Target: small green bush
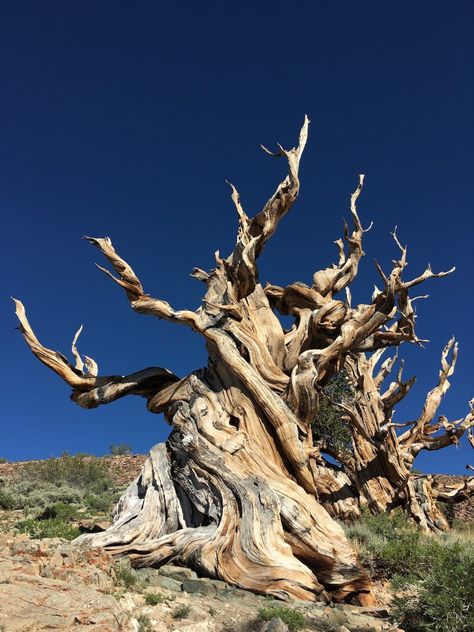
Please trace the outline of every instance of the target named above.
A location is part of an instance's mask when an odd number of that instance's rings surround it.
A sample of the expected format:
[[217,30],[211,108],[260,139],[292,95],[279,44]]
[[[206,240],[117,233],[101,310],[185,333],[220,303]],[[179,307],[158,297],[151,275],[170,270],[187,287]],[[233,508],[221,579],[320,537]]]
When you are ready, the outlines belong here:
[[15,508],[15,503],[16,505],[15,498],[8,491],[0,489],[0,509],[6,510],[10,510]]
[[395,511],[390,513],[375,515],[364,514],[361,520],[354,523],[346,528],[348,536],[358,544],[360,561],[369,571],[372,577],[378,579],[392,578],[396,575],[400,576],[400,581],[405,578],[406,584],[429,571],[431,554],[438,554],[439,543],[426,537],[403,513]]
[[28,534],[33,539],[51,538],[56,537],[68,540],[72,540],[81,535],[81,533],[78,528],[69,523],[57,518],[43,519],[28,518],[17,523],[16,527],[20,532]]
[[85,504],[90,510],[98,512],[110,512],[117,500],[116,495],[108,494],[106,493],[100,496],[93,494],[89,494],[85,496],[84,501]]
[[65,522],[75,520],[78,516],[78,510],[76,506],[68,504],[62,502],[58,502],[50,506],[47,506],[37,518],[39,520],[56,519],[61,520]]
[[148,616],[143,614],[137,618],[138,626],[138,632],[152,632],[153,630],[151,622]]
[[116,583],[128,589],[136,588],[139,583],[139,579],[134,569],[132,569],[128,560],[120,560],[116,565],[114,570]]
[[186,618],[190,611],[190,606],[188,605],[182,604],[173,611],[172,615],[174,619],[182,619]]
[[41,480],[36,483],[33,481],[24,481],[20,480],[11,483],[6,487],[6,491],[14,497],[15,504],[14,509],[36,509],[41,510],[55,503],[78,504],[81,502],[83,494],[82,490],[68,486],[58,486]]
[[4,457],[0,457],[0,464],[3,464],[8,463],[8,459]]
[[110,451],[111,455],[116,456],[124,455],[128,455],[132,453],[132,448],[127,444],[123,443],[121,444],[112,444],[110,447]]
[[306,618],[301,612],[282,605],[276,605],[274,606],[269,606],[261,608],[258,613],[259,618],[265,621],[268,621],[275,618],[280,618],[288,627],[291,632],[296,632],[302,629],[306,626]]
[[474,553],[459,545],[453,545],[445,548],[444,555],[440,555],[433,560],[431,571],[417,585],[413,595],[395,597],[393,605],[393,616],[402,621],[403,629],[407,632],[469,632],[474,630]]
[[394,617],[399,621],[406,632],[466,632],[474,630],[474,541],[468,533],[454,532],[439,535],[425,534],[400,511],[374,516],[364,515],[361,520],[346,528],[349,537],[357,543],[362,563],[367,567],[372,577],[390,579],[394,589],[409,589],[394,599]]
[[41,461],[28,463],[22,466],[17,479],[4,481],[0,481],[0,508],[9,510],[16,509],[30,509],[38,511],[45,510],[55,504],[74,505],[80,505],[84,503],[91,509],[97,511],[110,511],[117,500],[117,494],[118,488],[111,477],[105,463],[95,457],[87,455],[77,455],[73,456],[66,454],[59,458],[54,458]]
[[146,593],[145,596],[145,604],[148,605],[153,606],[164,602],[166,600],[165,599],[164,595],[160,594],[152,593]]
[[106,464],[94,456],[64,454],[62,457],[48,459],[44,461],[31,462],[24,465],[21,471],[21,476],[24,481],[42,481],[58,486],[67,485],[78,488],[85,489],[93,489],[97,488],[98,491],[104,491],[112,486],[112,482],[110,478]]

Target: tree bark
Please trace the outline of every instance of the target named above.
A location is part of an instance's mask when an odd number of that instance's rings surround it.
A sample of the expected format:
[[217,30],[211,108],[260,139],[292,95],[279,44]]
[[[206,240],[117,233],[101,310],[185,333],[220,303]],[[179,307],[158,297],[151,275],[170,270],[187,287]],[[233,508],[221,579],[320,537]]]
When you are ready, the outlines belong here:
[[[400,506],[426,531],[445,531],[450,527],[436,500],[451,503],[459,502],[474,494],[474,477],[468,477],[459,483],[443,484],[429,476],[414,474],[412,470],[415,459],[422,450],[437,450],[453,444],[458,445],[464,433],[474,425],[474,402],[470,401],[470,411],[466,417],[451,423],[443,416],[434,420],[438,408],[450,385],[448,379],[453,374],[457,356],[457,346],[453,338],[443,350],[438,383],[428,394],[419,418],[409,423],[394,423],[394,406],[406,396],[415,382],[415,377],[404,382],[402,378],[403,363],[394,381],[383,391],[384,380],[390,373],[397,360],[397,355],[385,361],[375,376],[374,371],[382,353],[376,352],[368,359],[365,353],[354,353],[347,356],[344,367],[347,377],[353,388],[353,400],[338,404],[344,414],[352,435],[352,452],[337,455],[350,482],[349,486],[355,503],[360,507],[366,506],[374,514],[385,512]],[[328,502],[328,510],[334,517],[339,516],[333,496]],[[397,435],[396,428],[411,428]]]

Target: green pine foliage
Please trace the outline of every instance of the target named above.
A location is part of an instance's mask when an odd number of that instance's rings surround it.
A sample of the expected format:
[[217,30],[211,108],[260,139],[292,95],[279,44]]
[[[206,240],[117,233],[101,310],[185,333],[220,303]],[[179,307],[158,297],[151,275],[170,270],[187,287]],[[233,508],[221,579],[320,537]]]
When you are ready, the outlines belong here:
[[350,400],[353,396],[353,389],[344,372],[338,372],[328,383],[324,388],[321,394],[319,404],[319,408],[312,425],[313,435],[315,443],[319,444],[322,451],[338,454],[352,450],[352,444],[350,428],[348,422],[342,419],[343,413],[336,403],[343,403]]

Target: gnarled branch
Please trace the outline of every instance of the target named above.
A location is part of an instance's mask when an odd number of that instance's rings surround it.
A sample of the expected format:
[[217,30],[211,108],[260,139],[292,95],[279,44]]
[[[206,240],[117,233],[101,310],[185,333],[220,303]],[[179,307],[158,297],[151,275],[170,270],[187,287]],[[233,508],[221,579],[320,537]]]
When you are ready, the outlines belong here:
[[95,362],[86,356],[86,368],[89,367],[88,372],[84,372],[81,360],[76,345],[80,329],[75,335],[72,346],[75,350],[76,362],[76,368],[60,353],[43,346],[36,336],[27,318],[25,308],[21,301],[14,299],[17,316],[20,322],[20,330],[27,345],[37,358],[66,382],[73,390],[70,398],[84,408],[94,408],[111,402],[130,394],[139,395],[149,399],[165,386],[180,379],[165,368],[151,367],[126,376],[115,375],[111,376],[98,376],[94,374],[96,366]]
[[437,385],[428,393],[421,413],[415,425],[405,433],[399,437],[399,442],[403,444],[406,449],[411,448],[414,443],[422,443],[432,434],[438,431],[441,427],[441,423],[435,424],[432,423],[434,417],[442,399],[450,386],[449,377],[454,373],[458,352],[458,345],[453,336],[443,349],[441,357],[441,368]]
[[231,184],[232,194],[232,199],[239,215],[239,226],[236,244],[231,254],[224,260],[216,255],[217,267],[206,280],[209,289],[204,300],[214,304],[224,304],[235,303],[252,293],[258,281],[258,272],[256,261],[263,250],[266,243],[275,232],[280,221],[288,212],[297,198],[299,191],[299,164],[307,141],[309,120],[306,115],[300,133],[298,145],[290,150],[285,150],[280,146],[278,152],[274,154],[265,149],[266,153],[276,157],[285,157],[288,163],[289,172],[260,212],[251,219],[243,210],[237,190]]
[[110,271],[100,266],[97,267],[119,285],[124,288],[131,305],[134,310],[140,313],[151,315],[181,324],[186,324],[194,329],[197,324],[197,316],[193,311],[187,310],[175,310],[165,301],[154,298],[144,292],[142,284],[128,263],[117,254],[109,237],[97,238],[86,236],[84,238],[98,248],[111,264],[119,277],[114,276]]

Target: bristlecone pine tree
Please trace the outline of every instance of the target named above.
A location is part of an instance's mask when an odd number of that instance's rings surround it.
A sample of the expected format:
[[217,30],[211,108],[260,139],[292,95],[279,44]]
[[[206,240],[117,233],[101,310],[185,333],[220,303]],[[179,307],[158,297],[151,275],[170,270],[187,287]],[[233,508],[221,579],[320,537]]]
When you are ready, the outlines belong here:
[[[449,423],[444,417],[433,420],[456,363],[457,346],[452,339],[443,351],[438,385],[429,393],[419,418],[401,425],[392,421],[394,407],[408,392],[414,379],[403,382],[401,372],[385,391],[382,386],[396,359],[387,359],[378,370],[374,369],[385,349],[406,342],[421,343],[415,332],[415,314],[409,292],[427,279],[444,276],[452,271],[435,273],[429,267],[419,276],[407,281],[402,278],[406,265],[406,250],[393,235],[400,254],[389,274],[378,268],[382,282],[369,303],[352,307],[349,286],[357,274],[364,232],[355,206],[363,185],[363,175],[349,202],[353,228],[344,225],[344,240],[337,239],[338,262],[314,274],[311,287],[298,281],[286,287],[259,284],[257,260],[299,193],[298,167],[307,140],[309,120],[305,118],[297,147],[272,154],[288,161],[288,174],[259,213],[250,218],[244,211],[237,190],[231,185],[233,202],[239,218],[236,246],[225,259],[216,252],[216,267],[209,272],[194,268],[192,275],[207,287],[199,309],[175,311],[170,304],[147,294],[133,269],[116,252],[109,238],[85,237],[103,253],[117,275],[100,268],[123,288],[134,311],[185,325],[205,338],[209,365],[180,378],[164,368],[151,367],[126,376],[99,376],[96,362],[84,355],[84,362],[77,349],[78,330],[72,344],[75,366],[59,353],[43,346],[33,333],[20,300],[15,302],[23,336],[34,355],[72,387],[72,400],[84,408],[93,408],[131,394],[143,396],[151,413],[163,413],[172,429],[168,442],[153,447],[139,478],[128,488],[115,510],[113,525],[103,533],[81,536],[117,555],[128,555],[134,566],[154,566],[173,561],[248,590],[284,598],[371,601],[370,583],[336,519],[358,516],[362,505],[377,513],[401,505],[424,529],[443,529],[447,526],[434,498],[455,500],[472,492],[472,478],[450,488],[434,488],[428,478],[411,474],[413,460],[421,450],[435,450],[456,442],[474,423],[473,407],[464,420]],[[352,386],[353,396],[340,403],[352,437],[352,450],[332,454],[341,465],[330,464],[323,446],[314,441],[311,424],[317,415],[321,390],[342,370]],[[292,315],[295,324],[285,331],[277,315]]]

